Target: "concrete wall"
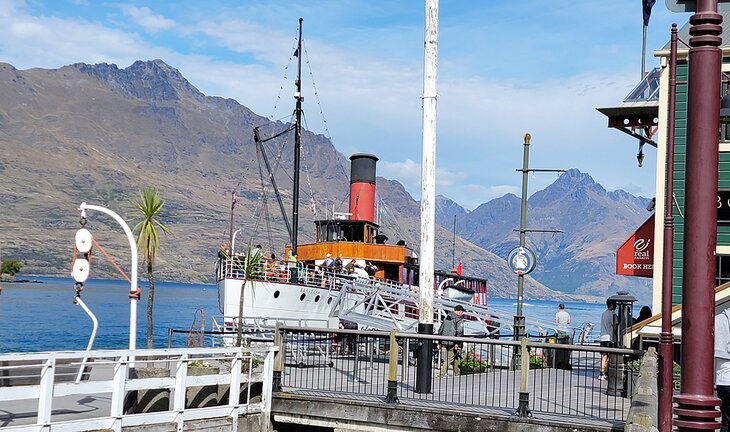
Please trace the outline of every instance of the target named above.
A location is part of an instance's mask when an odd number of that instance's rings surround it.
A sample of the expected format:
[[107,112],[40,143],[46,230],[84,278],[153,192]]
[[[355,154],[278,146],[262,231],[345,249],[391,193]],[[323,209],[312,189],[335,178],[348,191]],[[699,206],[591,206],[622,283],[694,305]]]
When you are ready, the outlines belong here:
[[642,359],[642,363],[634,395],[632,395],[632,401],[625,426],[625,432],[653,432],[657,431],[658,421],[658,360],[656,350],[652,347],[647,351]]
[[411,432],[432,431],[455,432],[467,431],[474,432],[577,432],[620,430],[620,425],[588,425],[580,419],[570,423],[564,419],[536,418],[521,419],[514,416],[510,410],[493,410],[489,413],[461,412],[451,407],[443,407],[425,400],[422,405],[391,405],[375,401],[348,401],[342,400],[334,402],[329,399],[306,395],[302,396],[278,393],[274,395],[272,403],[272,415],[275,430],[286,431],[300,430],[317,431]]

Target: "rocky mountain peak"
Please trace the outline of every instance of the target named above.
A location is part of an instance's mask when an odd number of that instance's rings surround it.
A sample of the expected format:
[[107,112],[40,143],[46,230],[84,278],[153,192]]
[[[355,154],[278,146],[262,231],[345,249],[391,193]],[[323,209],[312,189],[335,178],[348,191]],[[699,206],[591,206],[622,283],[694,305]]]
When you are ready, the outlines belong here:
[[179,100],[181,96],[188,95],[196,99],[201,99],[205,96],[187,80],[182,75],[178,70],[161,60],[144,61],[139,60],[124,69],[120,69],[114,64],[103,63],[92,65],[81,63],[73,65],[81,72],[106,82],[115,90],[126,96],[144,100],[148,102],[170,101]]

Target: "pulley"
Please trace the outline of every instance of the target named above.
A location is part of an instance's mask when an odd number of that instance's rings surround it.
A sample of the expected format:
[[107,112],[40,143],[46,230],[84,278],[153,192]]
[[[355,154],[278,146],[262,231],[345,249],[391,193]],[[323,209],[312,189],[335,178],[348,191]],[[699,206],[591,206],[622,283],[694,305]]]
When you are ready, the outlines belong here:
[[82,283],[86,281],[88,277],[89,273],[89,261],[84,258],[76,258],[73,264],[72,275],[75,281]]
[[92,246],[92,236],[90,232],[86,228],[82,228],[77,231],[75,238],[75,244],[78,251],[83,254],[87,253],[91,250]]

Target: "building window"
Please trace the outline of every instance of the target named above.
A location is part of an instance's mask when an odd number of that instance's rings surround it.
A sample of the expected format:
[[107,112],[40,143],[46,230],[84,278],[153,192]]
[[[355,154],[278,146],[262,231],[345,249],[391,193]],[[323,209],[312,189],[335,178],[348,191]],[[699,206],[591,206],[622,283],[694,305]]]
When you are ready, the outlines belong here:
[[719,286],[725,283],[730,282],[730,255],[716,255],[716,286]]

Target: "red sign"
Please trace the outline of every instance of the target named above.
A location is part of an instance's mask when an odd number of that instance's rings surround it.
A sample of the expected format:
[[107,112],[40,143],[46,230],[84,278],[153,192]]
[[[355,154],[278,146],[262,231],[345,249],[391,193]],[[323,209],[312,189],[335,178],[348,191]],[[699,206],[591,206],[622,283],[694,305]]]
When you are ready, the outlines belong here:
[[653,215],[639,227],[617,250],[616,259],[616,274],[621,275],[648,277],[653,277],[654,247],[653,243],[654,231],[654,223],[655,217]]

